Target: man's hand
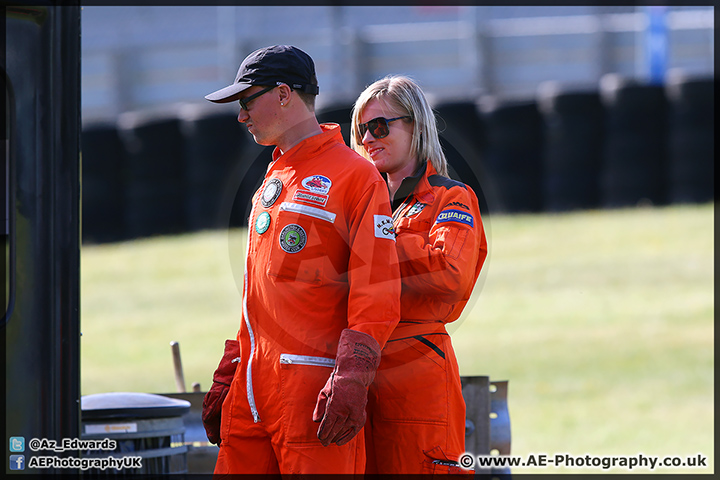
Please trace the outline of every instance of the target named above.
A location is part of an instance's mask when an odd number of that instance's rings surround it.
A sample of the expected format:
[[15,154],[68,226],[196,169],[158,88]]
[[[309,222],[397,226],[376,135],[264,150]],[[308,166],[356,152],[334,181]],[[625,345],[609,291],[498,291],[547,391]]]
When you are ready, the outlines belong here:
[[238,340],[227,339],[225,343],[225,348],[223,356],[218,367],[214,373],[213,378],[213,384],[206,394],[203,401],[202,420],[208,439],[211,443],[219,445],[221,443],[220,432],[222,405],[229,391],[231,383],[235,373],[240,355]]
[[366,419],[367,389],[373,380],[380,361],[380,345],[371,335],[345,328],[341,335],[338,347],[335,367],[325,386],[320,392],[313,415],[313,421],[320,422],[317,436],[325,447],[333,443],[340,445],[348,443],[363,427]]

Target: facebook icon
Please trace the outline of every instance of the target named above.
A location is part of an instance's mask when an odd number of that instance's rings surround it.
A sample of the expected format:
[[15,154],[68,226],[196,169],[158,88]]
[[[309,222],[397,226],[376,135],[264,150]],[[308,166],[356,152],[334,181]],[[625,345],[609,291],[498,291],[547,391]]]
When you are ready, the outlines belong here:
[[24,470],[25,466],[25,459],[24,455],[11,455],[9,458],[9,466],[10,470]]

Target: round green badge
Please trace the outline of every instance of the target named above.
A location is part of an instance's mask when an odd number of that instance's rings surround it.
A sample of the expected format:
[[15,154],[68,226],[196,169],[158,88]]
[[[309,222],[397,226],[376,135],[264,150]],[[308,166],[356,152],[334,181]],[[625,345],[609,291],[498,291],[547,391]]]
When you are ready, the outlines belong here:
[[294,224],[289,224],[284,227],[280,233],[279,242],[282,249],[283,250],[288,253],[296,253],[303,249],[307,242],[307,236],[305,230],[300,225]]
[[255,224],[255,229],[258,234],[262,234],[267,231],[271,223],[271,217],[268,212],[264,211],[257,218]]

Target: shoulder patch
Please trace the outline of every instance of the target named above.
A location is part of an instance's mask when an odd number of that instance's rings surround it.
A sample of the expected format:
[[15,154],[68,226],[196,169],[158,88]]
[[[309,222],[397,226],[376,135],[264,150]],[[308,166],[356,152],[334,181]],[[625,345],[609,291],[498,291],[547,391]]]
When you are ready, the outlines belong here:
[[466,190],[466,186],[464,183],[439,175],[432,175],[428,177],[429,184],[434,187],[444,187],[448,190],[453,187],[460,187]]
[[446,209],[441,211],[437,218],[435,223],[455,222],[467,225],[473,228],[474,224],[474,220],[473,216],[469,213],[454,209]]
[[393,225],[393,221],[391,217],[384,215],[374,215],[374,230],[376,238],[382,238],[386,239],[395,240],[395,231]]
[[470,209],[468,206],[460,202],[451,202],[446,206],[455,206],[469,211]]

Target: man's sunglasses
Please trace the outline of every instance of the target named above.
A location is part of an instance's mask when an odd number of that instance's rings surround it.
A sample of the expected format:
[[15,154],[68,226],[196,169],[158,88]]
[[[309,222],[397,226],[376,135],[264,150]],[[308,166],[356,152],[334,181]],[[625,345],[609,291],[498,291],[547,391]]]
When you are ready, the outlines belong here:
[[248,103],[254,99],[268,92],[276,87],[277,85],[273,86],[270,86],[246,98],[238,100],[241,108],[242,109],[246,111],[248,110]]
[[369,130],[372,136],[377,139],[381,139],[387,137],[389,134],[389,123],[398,120],[413,117],[407,116],[394,117],[396,118],[387,119],[383,117],[377,117],[365,123],[358,124],[358,128],[360,133],[360,138],[364,138],[366,131]]

